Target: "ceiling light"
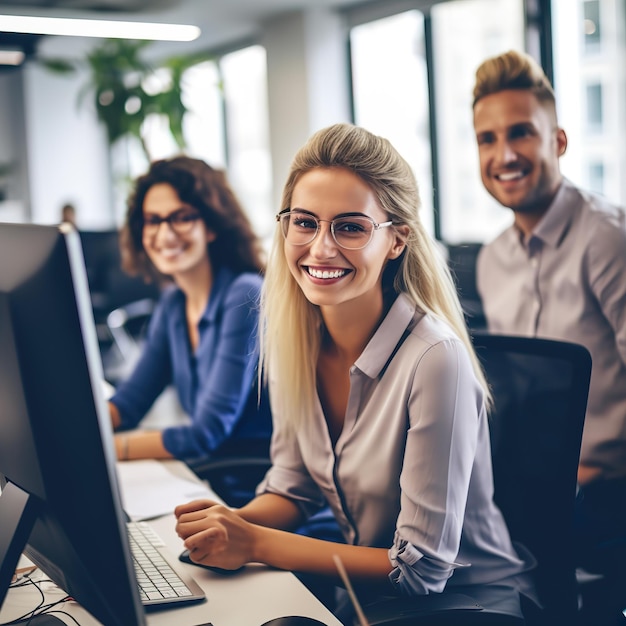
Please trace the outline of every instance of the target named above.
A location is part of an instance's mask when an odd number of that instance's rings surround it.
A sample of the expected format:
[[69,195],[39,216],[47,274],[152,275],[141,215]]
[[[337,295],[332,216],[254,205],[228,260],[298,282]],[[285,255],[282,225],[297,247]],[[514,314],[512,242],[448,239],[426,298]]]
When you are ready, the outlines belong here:
[[12,65],[17,66],[21,64],[24,60],[25,56],[24,52],[20,50],[0,50],[0,65]]
[[158,40],[169,41],[192,41],[198,38],[201,31],[197,26],[189,25],[88,19],[58,18],[37,17],[33,16],[0,15],[0,31],[6,32],[27,33],[45,35],[58,35],[109,38]]

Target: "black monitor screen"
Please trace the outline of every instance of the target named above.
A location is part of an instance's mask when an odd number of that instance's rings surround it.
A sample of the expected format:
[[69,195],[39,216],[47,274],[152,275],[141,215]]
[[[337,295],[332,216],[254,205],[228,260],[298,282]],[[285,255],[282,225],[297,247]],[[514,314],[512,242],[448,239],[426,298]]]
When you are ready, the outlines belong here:
[[0,474],[3,478],[0,501],[0,606],[4,598],[19,556],[23,551],[36,565],[102,623],[108,626],[146,623],[130,556],[125,521],[116,478],[115,457],[110,420],[101,385],[102,369],[79,235],[69,225],[45,226],[0,223]]

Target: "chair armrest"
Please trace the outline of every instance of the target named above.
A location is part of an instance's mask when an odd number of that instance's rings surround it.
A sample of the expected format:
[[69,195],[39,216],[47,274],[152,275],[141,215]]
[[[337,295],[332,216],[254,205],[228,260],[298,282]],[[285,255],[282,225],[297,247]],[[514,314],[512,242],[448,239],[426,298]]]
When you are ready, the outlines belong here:
[[418,624],[422,626],[464,626],[468,625],[513,626],[523,626],[525,620],[486,609],[472,598],[464,594],[449,592],[444,593],[410,597],[392,598],[372,603],[363,607],[364,614],[370,626],[414,626]]
[[256,457],[242,456],[240,457],[234,456],[232,457],[209,459],[210,460],[203,459],[196,462],[187,462],[189,468],[202,479],[206,479],[208,475],[219,472],[242,468],[252,468],[266,471],[271,466],[271,462],[269,458],[260,456]]
[[229,506],[239,508],[247,503],[254,497],[256,488],[271,465],[270,457],[260,456],[237,456],[233,455],[202,460],[187,462],[188,467],[197,475],[200,480],[206,480],[218,496]]

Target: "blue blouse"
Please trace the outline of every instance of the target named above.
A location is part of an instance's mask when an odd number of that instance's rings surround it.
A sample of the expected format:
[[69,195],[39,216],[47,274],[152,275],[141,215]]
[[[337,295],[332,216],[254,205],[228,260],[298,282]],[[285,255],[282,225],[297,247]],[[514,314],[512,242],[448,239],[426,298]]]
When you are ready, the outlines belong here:
[[216,274],[207,307],[199,323],[199,344],[194,354],[191,350],[185,316],[185,295],[179,288],[172,288],[164,292],[151,318],[142,355],[132,375],[119,386],[111,400],[120,412],[122,429],[135,428],[160,394],[170,383],[175,386],[182,407],[191,418],[191,424],[169,427],[163,430],[163,445],[174,457],[188,461],[209,456],[227,441],[235,445],[236,440],[269,439],[271,435],[271,416],[265,405],[258,406],[255,398],[250,397],[255,384],[258,359],[257,338],[258,308],[262,277],[254,273],[235,274],[231,269],[221,268]]

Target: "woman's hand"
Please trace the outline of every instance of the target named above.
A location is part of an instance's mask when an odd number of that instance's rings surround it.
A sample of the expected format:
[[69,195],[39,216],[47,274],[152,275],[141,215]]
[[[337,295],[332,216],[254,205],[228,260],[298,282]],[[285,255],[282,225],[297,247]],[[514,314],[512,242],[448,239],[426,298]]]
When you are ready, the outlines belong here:
[[222,505],[209,500],[198,500],[176,507],[175,512],[177,519],[176,532],[184,541],[184,545],[189,551],[190,557],[194,562],[229,569],[236,569],[254,560],[255,539],[259,527],[243,520],[237,513]]

